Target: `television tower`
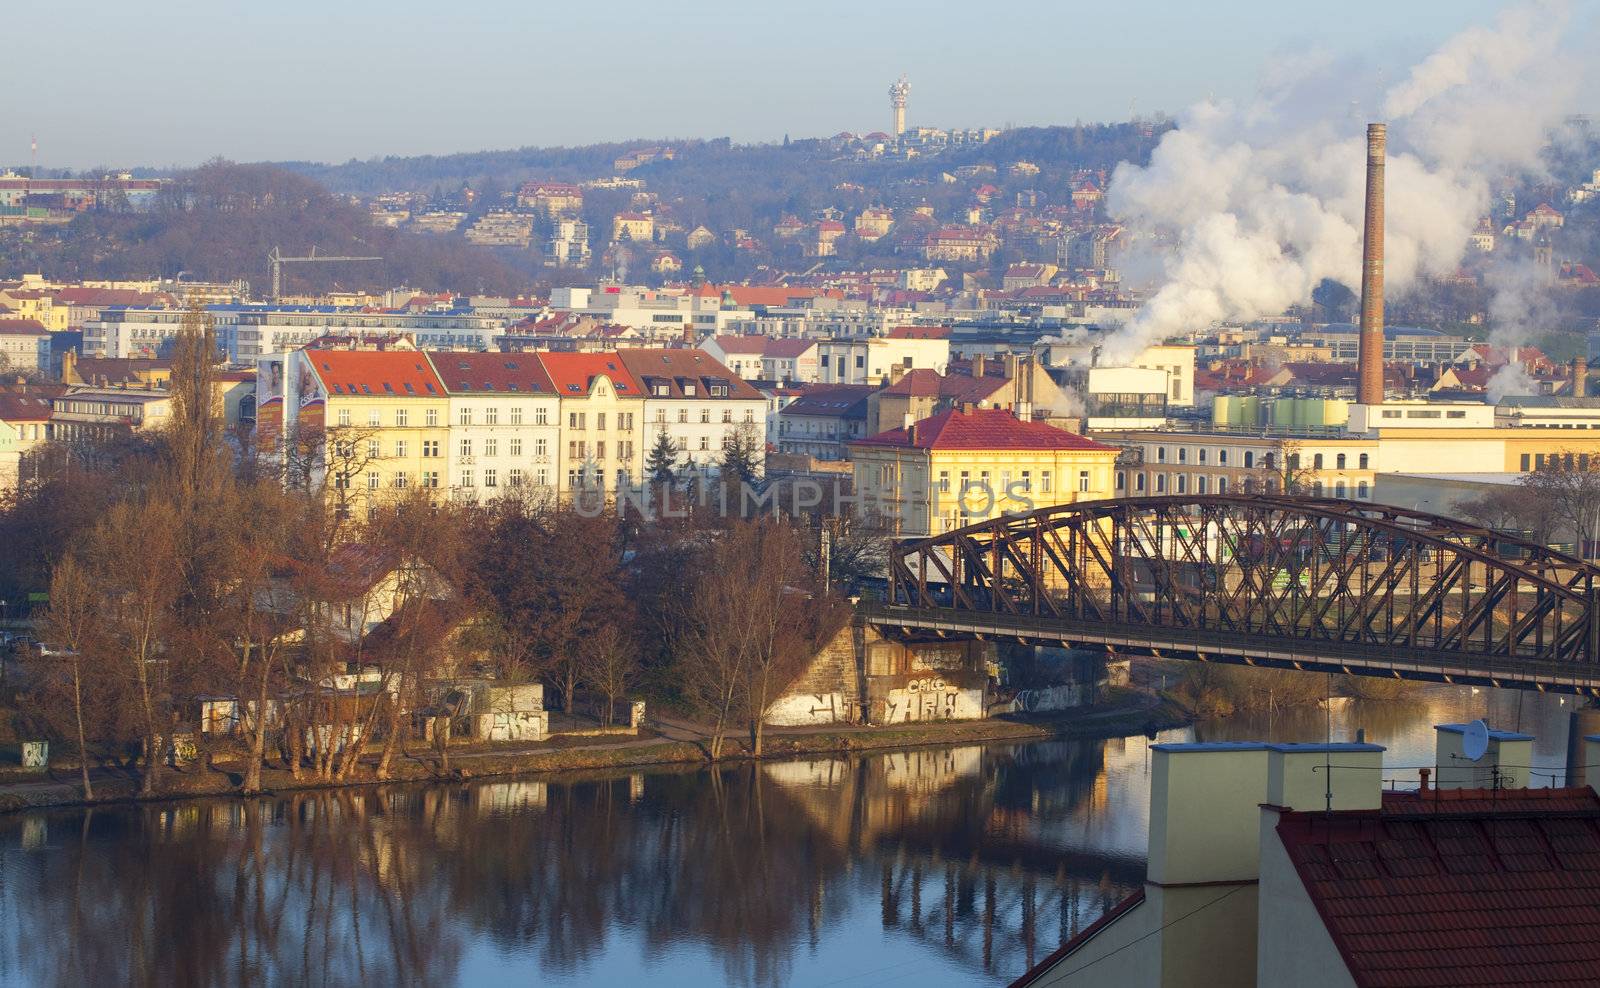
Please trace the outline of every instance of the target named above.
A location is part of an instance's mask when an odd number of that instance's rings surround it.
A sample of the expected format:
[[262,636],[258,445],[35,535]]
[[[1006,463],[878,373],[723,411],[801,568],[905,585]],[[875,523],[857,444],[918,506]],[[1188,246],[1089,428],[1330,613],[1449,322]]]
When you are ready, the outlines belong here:
[[906,128],[906,108],[910,90],[909,84],[904,73],[898,81],[891,85],[889,92],[893,120],[892,131],[893,136],[897,138],[903,134]]

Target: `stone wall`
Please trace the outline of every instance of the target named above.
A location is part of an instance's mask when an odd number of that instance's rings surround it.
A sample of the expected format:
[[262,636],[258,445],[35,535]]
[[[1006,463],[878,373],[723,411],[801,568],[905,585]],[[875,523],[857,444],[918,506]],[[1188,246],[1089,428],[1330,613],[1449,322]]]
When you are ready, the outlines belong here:
[[874,627],[851,625],[842,628],[815,656],[802,675],[769,706],[765,722],[779,727],[844,723],[902,723],[932,720],[983,718],[987,689],[987,665],[995,659],[994,644],[975,641],[906,643],[884,638]]
[[816,654],[801,676],[768,707],[765,722],[775,726],[800,726],[858,722],[862,692],[858,641],[864,637],[878,638],[875,630],[846,624]]

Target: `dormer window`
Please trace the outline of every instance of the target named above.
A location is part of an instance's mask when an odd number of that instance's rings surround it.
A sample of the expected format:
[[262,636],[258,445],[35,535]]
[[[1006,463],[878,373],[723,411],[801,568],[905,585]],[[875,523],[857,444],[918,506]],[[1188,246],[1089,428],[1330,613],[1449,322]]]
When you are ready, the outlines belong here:
[[712,384],[710,387],[710,395],[713,397],[728,397],[729,393],[729,387],[725,384]]

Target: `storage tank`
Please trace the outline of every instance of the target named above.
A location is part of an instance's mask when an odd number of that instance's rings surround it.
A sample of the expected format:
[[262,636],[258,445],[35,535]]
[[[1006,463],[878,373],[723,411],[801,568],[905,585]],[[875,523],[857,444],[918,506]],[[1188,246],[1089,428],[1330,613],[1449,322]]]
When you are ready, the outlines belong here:
[[1230,419],[1236,399],[1231,396],[1221,395],[1213,397],[1213,426],[1226,426],[1234,424]]
[[1318,398],[1309,398],[1299,401],[1298,417],[1297,425],[1308,428],[1322,427],[1325,423],[1323,417],[1325,413],[1326,400]]
[[1238,424],[1251,428],[1261,425],[1263,421],[1260,397],[1251,395],[1239,399],[1239,407]]
[[1325,402],[1324,419],[1323,424],[1330,427],[1345,427],[1348,423],[1350,402],[1342,399],[1330,399]]
[[1270,421],[1273,426],[1284,429],[1290,429],[1297,425],[1298,410],[1296,399],[1280,397],[1270,405]]

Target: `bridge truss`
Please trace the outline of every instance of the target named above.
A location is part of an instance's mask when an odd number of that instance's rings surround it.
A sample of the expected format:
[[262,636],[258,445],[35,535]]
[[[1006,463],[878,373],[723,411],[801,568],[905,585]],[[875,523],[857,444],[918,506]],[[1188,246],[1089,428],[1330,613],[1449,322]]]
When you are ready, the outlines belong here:
[[990,635],[1196,658],[1444,681],[1600,694],[1600,622],[1596,619],[1600,569],[1542,545],[1440,516],[1390,506],[1323,498],[1218,495],[1135,498],[1081,502],[984,522],[931,538],[902,543],[891,554],[887,601],[865,608],[870,621],[914,633]]

